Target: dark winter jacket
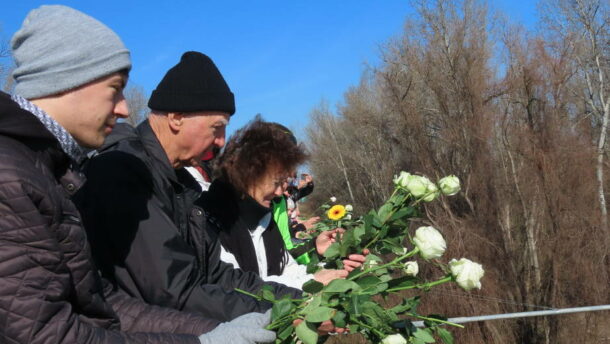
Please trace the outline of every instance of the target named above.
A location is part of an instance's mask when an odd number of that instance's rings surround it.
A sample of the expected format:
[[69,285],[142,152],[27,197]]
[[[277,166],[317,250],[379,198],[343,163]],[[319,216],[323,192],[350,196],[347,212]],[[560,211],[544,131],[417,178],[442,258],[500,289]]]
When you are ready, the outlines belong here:
[[[229,184],[217,179],[210,186],[209,190],[203,194],[198,202],[208,215],[208,224],[207,228],[211,235],[217,235],[223,247],[235,257],[241,269],[258,274],[259,270],[254,245],[249,231],[256,229],[260,221],[265,215],[270,213],[271,209],[262,206],[248,195],[241,195]],[[281,275],[286,263],[286,251],[283,240],[276,223],[272,218],[262,237],[265,247],[268,275]]]
[[[58,142],[36,117],[20,108],[7,94],[0,92],[0,343],[199,343],[197,336],[217,326],[217,322],[194,315],[147,305],[120,292],[112,292],[109,284],[102,281],[91,261],[89,248],[79,213],[69,197],[82,183],[82,176],[73,169],[71,161],[61,149]],[[164,334],[147,332],[169,332]]]
[[[87,182],[75,199],[83,216],[92,244],[93,255],[104,275],[113,280],[119,288],[150,303],[182,310],[198,311],[209,317],[224,321],[249,312],[262,312],[271,306],[266,303],[261,303],[250,297],[234,291],[234,287],[257,293],[265,282],[254,274],[244,272],[220,261],[220,244],[205,233],[205,215],[201,209],[192,205],[200,193],[198,184],[185,169],[173,169],[166,154],[147,120],[135,129],[125,124],[116,126],[98,155],[89,162],[85,170]],[[296,296],[299,291],[273,283],[277,295],[288,293]]]

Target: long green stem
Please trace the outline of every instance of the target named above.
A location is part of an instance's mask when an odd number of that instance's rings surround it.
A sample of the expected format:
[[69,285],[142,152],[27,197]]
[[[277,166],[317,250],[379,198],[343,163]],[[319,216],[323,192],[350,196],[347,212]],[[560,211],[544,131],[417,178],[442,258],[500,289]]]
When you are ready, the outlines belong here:
[[426,317],[411,313],[409,315],[418,319],[425,320],[429,321],[436,322],[453,326],[460,328],[464,328],[464,326],[463,325],[447,321],[441,319],[433,318]]
[[447,276],[443,278],[436,281],[424,283],[424,284],[413,285],[409,286],[401,287],[386,289],[385,292],[392,292],[410,289],[420,289],[429,288],[433,286],[448,282],[452,280],[452,276]]
[[375,334],[381,338],[385,337],[385,334],[371,326],[364,323],[356,319],[350,319],[350,321],[354,323],[364,327],[370,330],[375,333]]
[[390,262],[382,265],[372,267],[361,272],[349,278],[349,280],[354,280],[363,275],[373,272],[377,270],[386,268],[395,264],[407,258],[411,257],[419,252],[419,248],[415,247],[413,250],[403,255],[396,258]]

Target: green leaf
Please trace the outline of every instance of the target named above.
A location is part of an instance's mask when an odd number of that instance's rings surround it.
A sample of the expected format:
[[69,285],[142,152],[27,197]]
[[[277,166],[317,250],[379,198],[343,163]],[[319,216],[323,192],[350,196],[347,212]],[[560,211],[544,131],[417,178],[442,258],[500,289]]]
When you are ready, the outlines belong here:
[[393,204],[392,204],[388,202],[381,206],[378,212],[378,216],[381,221],[387,220],[386,219],[393,208]]
[[323,289],[324,285],[321,283],[313,279],[311,279],[303,284],[302,289],[305,292],[313,294],[317,293]]
[[311,310],[310,312],[305,315],[305,320],[309,322],[315,323],[319,323],[330,319],[335,315],[336,311],[335,309],[327,307],[321,306]]
[[435,327],[437,334],[440,338],[445,344],[453,344],[454,342],[452,334],[447,330],[441,327]]
[[264,300],[274,303],[276,299],[273,291],[273,287],[269,285],[263,285],[261,288],[261,295]]
[[338,310],[332,318],[332,320],[335,326],[339,328],[344,328],[347,326],[346,319],[346,313],[339,311]]
[[282,329],[277,331],[277,339],[281,340],[285,340],[286,339],[294,332],[295,328],[292,324],[293,323],[290,323],[287,325]]
[[365,227],[363,226],[358,226],[352,230],[353,232],[354,238],[359,242],[364,234],[365,234]]
[[404,288],[411,287],[417,285],[418,281],[419,281],[416,277],[410,276],[403,276],[392,280],[388,282],[389,286],[389,288]]
[[431,334],[430,334],[428,329],[418,329],[417,331],[413,333],[413,337],[417,338],[421,340],[425,343],[433,343],[436,341],[435,340]]
[[361,278],[356,281],[357,284],[363,289],[374,289],[381,281],[378,277],[369,275]]
[[352,281],[340,279],[336,279],[332,281],[322,290],[322,291],[326,293],[342,293],[347,291],[351,289],[356,291],[360,289],[359,285]]
[[369,300],[370,300],[370,295],[362,294],[352,294],[350,299],[349,302],[349,314],[352,316],[358,316],[361,314],[362,310],[362,305]]
[[334,259],[338,257],[339,257],[339,253],[340,245],[338,242],[334,242],[336,243],[331,244],[329,248],[324,252],[324,257],[326,257],[328,259]]
[[290,299],[282,299],[275,303],[274,304],[272,310],[272,320],[275,320],[280,318],[285,315],[289,314],[296,306],[294,305]]
[[295,331],[298,338],[305,344],[317,344],[318,334],[316,328],[313,324],[308,323],[307,321],[303,321],[296,327]]
[[317,308],[321,305],[322,301],[322,297],[321,295],[317,295],[312,298],[302,311],[305,314],[312,311],[313,309]]
[[412,207],[404,207],[402,208],[401,208],[397,211],[390,217],[390,221],[394,221],[408,216],[410,217],[414,215],[416,210]]
[[389,309],[393,312],[399,314],[403,313],[407,311],[411,311],[415,309],[419,303],[419,298],[417,295],[416,297],[410,298],[404,298],[401,304],[395,306]]

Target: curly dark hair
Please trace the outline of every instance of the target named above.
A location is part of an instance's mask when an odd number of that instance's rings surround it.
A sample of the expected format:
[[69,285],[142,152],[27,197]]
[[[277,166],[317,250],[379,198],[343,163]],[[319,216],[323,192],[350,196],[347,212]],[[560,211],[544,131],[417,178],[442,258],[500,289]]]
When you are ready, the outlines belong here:
[[265,175],[271,167],[278,167],[282,173],[288,173],[307,160],[308,156],[302,144],[298,144],[296,139],[290,130],[278,123],[264,121],[258,114],[252,121],[232,135],[223,152],[217,159],[214,172],[215,177],[230,184],[243,195]]

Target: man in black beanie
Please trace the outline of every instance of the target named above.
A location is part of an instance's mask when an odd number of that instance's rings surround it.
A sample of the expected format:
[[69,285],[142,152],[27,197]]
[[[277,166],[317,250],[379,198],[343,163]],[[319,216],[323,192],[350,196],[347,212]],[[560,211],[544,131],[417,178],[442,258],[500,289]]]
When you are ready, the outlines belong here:
[[86,168],[87,182],[75,198],[87,229],[94,257],[104,276],[114,281],[117,287],[150,303],[182,310],[192,310],[222,321],[230,320],[244,313],[264,311],[271,306],[232,290],[239,288],[256,293],[265,284],[271,284],[278,296],[285,294],[301,297],[300,291],[277,284],[263,282],[257,275],[244,272],[220,261],[220,246],[216,241],[206,236],[204,212],[193,204],[200,194],[199,185],[183,167],[199,165],[203,153],[225,144],[225,128],[231,115],[235,112],[234,97],[222,76],[210,58],[198,52],[186,52],[178,64],[169,70],[151,96],[149,103],[151,110],[149,118],[134,129],[127,124],[117,125],[100,150],[100,154],[92,158]]

